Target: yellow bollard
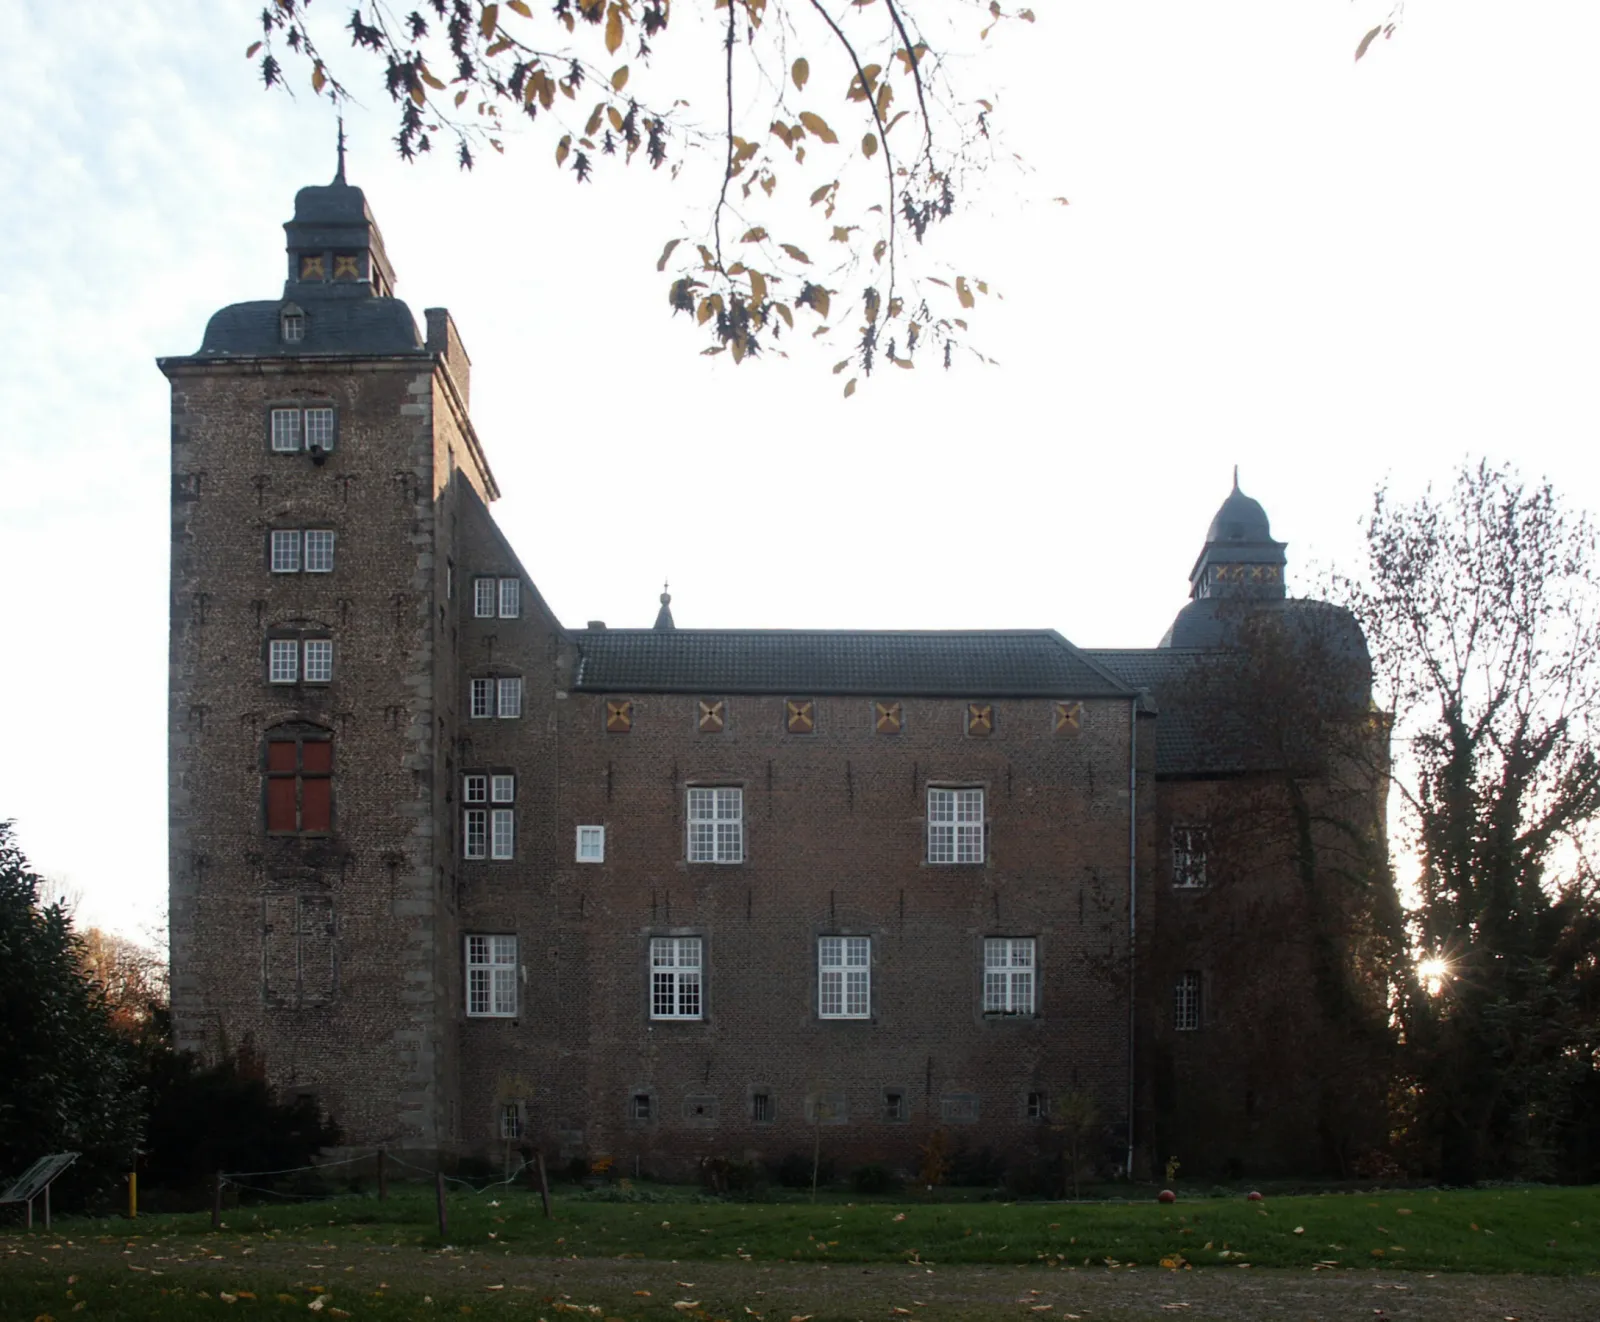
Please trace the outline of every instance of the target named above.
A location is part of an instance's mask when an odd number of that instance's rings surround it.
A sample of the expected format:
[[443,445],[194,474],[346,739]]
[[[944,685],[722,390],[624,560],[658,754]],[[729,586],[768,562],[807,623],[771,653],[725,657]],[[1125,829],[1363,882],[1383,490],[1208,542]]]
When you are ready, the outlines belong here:
[[129,1188],[128,1215],[130,1220],[137,1218],[137,1170],[129,1172],[128,1178]]

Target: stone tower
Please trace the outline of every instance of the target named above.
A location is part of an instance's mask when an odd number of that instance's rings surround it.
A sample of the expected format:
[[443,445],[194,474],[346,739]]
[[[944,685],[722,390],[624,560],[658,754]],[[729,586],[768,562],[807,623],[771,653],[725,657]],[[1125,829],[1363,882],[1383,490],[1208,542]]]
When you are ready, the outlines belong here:
[[448,982],[457,976],[448,801],[459,692],[451,611],[456,504],[488,502],[498,493],[468,416],[469,362],[445,310],[429,310],[425,337],[393,292],[394,274],[362,191],[345,183],[342,159],[333,183],[300,190],[287,231],[287,277],[281,298],[230,305],[213,315],[197,353],[158,360],[172,388],[172,502],[170,700],[170,918],[174,1023],[178,1045],[208,1055],[248,1047],[283,1094],[309,1093],[340,1120],[351,1143],[447,1144],[457,1117]]

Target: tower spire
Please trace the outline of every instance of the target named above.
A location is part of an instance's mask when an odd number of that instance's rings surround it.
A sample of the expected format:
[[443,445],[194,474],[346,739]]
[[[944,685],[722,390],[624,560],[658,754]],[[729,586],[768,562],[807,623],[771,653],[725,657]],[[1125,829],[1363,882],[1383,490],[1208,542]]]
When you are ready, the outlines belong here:
[[343,124],[342,113],[338,118],[337,151],[337,169],[333,184],[343,185],[347,183],[345,170],[346,152],[346,139]]
[[670,608],[671,598],[668,581],[664,580],[662,592],[659,599],[661,604],[655,623],[654,628],[658,630],[671,630],[676,628]]

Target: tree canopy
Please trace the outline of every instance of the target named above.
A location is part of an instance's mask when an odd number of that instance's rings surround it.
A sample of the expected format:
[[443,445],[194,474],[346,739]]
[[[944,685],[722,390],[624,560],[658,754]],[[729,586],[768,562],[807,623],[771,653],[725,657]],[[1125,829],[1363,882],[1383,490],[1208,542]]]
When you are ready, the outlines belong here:
[[[672,310],[688,314],[710,341],[702,352],[742,360],[777,348],[785,335],[805,333],[849,348],[834,368],[849,396],[862,376],[886,362],[907,370],[930,358],[948,368],[968,341],[969,315],[989,286],[980,276],[918,252],[930,229],[957,212],[979,173],[995,161],[994,98],[969,87],[973,67],[953,49],[1034,17],[1031,9],[953,0],[913,7],[901,0],[721,0],[709,16],[662,0],[561,0],[535,7],[520,0],[418,0],[415,8],[358,0],[344,25],[351,49],[334,55],[332,32],[318,27],[311,0],[272,0],[260,13],[261,36],[246,49],[268,88],[306,77],[314,93],[343,107],[372,74],[394,106],[396,151],[409,161],[446,143],[464,169],[486,148],[500,153],[519,126],[546,140],[555,168],[580,185],[613,166],[645,162],[674,176],[697,151],[711,158],[716,189],[703,232],[667,235],[657,266]],[[676,62],[656,57],[686,27]]]
[[37,1158],[50,1152],[73,1151],[82,1155],[62,1183],[80,1193],[101,1190],[130,1167],[142,1122],[130,1046],[115,1031],[109,1006],[83,966],[83,951],[63,902],[40,904],[41,879],[29,866],[8,822],[0,822],[0,1175],[17,1175]]
[[1397,840],[1415,853],[1419,869],[1407,932],[1416,963],[1392,988],[1411,1078],[1411,1134],[1446,1181],[1572,1172],[1569,1155],[1583,1148],[1592,1164],[1600,1125],[1600,904],[1594,860],[1600,807],[1600,761],[1594,744],[1600,710],[1600,585],[1596,578],[1596,533],[1588,516],[1569,512],[1548,483],[1528,484],[1510,469],[1482,463],[1459,470],[1449,490],[1402,503],[1380,490],[1367,525],[1366,573],[1344,584],[1372,648],[1376,693],[1394,732],[1394,780],[1405,809]]

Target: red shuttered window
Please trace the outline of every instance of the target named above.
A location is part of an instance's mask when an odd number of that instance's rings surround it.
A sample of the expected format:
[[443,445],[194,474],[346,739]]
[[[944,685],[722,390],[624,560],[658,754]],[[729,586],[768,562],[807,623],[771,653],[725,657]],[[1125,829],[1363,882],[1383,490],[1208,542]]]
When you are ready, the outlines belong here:
[[331,830],[332,739],[324,732],[282,733],[269,735],[266,746],[265,771],[265,814],[267,832],[277,834],[328,834]]

